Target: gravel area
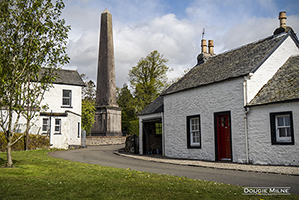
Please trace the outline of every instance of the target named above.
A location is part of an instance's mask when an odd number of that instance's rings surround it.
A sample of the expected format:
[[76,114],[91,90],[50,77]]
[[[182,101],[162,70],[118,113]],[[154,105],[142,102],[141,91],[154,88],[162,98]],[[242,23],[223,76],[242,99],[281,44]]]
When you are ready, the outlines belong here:
[[263,165],[241,164],[232,163],[218,162],[214,162],[202,161],[194,160],[174,159],[157,155],[144,155],[130,154],[119,152],[113,152],[116,154],[122,156],[124,156],[147,161],[165,163],[181,165],[193,166],[204,167],[222,169],[245,171],[259,172],[266,173],[285,174],[290,175],[299,175],[299,167],[291,166],[269,166]]

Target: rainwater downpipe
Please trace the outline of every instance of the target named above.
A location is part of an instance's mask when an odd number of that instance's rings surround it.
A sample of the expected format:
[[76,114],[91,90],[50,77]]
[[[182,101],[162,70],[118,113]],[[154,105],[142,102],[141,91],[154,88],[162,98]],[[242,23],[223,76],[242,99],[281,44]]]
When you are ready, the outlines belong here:
[[246,159],[246,163],[249,163],[249,157],[248,140],[248,123],[247,119],[248,117],[249,107],[247,107],[247,80],[251,77],[249,76],[245,76],[244,79],[245,79],[243,83],[244,99],[244,124],[245,140],[245,149]]

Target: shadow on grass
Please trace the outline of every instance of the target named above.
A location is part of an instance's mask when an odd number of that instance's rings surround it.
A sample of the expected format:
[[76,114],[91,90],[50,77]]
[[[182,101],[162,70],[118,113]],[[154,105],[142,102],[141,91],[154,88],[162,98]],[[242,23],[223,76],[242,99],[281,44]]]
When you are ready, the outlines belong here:
[[0,167],[5,165],[6,163],[6,159],[0,158]]
[[[7,161],[7,159],[0,158],[0,168],[6,168],[7,166],[6,167]],[[15,165],[20,161],[16,160],[13,159],[12,161],[13,163],[13,168],[15,168]]]

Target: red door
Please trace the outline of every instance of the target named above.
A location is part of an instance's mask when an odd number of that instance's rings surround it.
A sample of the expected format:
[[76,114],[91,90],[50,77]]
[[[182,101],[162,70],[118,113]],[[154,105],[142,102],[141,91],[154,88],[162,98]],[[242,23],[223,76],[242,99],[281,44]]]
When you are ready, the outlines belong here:
[[231,140],[230,121],[230,117],[229,113],[225,113],[227,114],[222,114],[216,115],[217,125],[217,147],[218,159],[219,161],[224,160],[231,160]]

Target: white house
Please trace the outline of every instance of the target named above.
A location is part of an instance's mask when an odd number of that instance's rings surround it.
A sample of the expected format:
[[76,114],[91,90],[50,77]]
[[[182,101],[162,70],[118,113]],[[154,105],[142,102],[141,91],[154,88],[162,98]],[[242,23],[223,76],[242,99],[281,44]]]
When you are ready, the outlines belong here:
[[[33,134],[50,135],[50,148],[62,148],[66,149],[72,146],[81,146],[81,91],[83,86],[85,85],[80,76],[78,72],[74,70],[68,70],[60,69],[58,72],[58,77],[54,83],[53,81],[53,87],[48,91],[44,94],[44,98],[41,105],[48,105],[48,109],[46,112],[42,112],[35,118],[31,121],[35,123],[30,130],[30,133]],[[23,132],[25,129],[26,120],[22,117],[21,117],[18,124],[18,132]]]
[[[157,99],[139,114],[140,134],[140,154],[154,153],[154,149],[160,149],[164,155],[169,157],[216,161],[223,161],[243,163],[282,165],[299,165],[299,54],[299,41],[293,30],[285,24],[286,17],[285,12],[281,12],[279,17],[281,26],[275,30],[271,36],[223,53],[215,55],[213,49],[213,41],[209,41],[208,52],[205,40],[202,41],[202,52],[198,57],[198,64],[194,67],[182,78],[171,86]],[[157,127],[158,123],[162,123],[162,135],[157,134]]]

